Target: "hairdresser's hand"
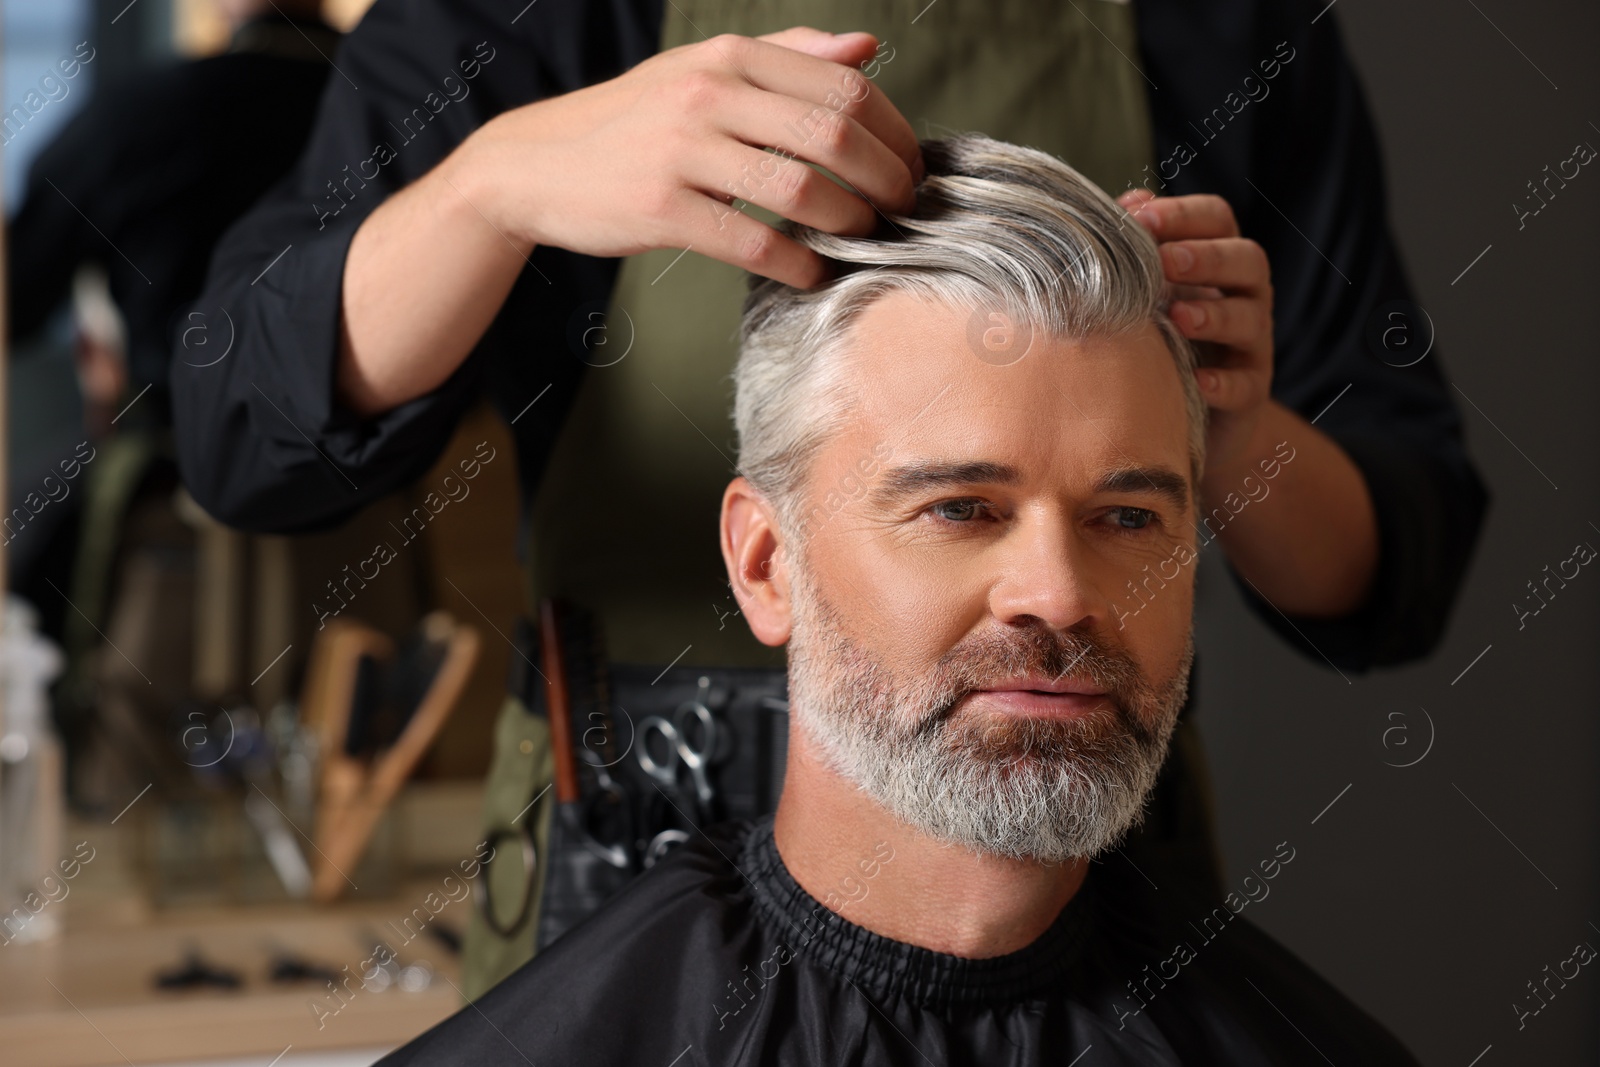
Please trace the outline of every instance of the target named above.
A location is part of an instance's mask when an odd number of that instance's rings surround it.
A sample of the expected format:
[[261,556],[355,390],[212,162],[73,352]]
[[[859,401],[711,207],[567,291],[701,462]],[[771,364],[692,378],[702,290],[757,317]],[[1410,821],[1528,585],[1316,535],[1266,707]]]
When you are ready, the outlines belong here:
[[1260,244],[1241,237],[1232,209],[1223,198],[1213,195],[1158,197],[1143,188],[1124,193],[1118,200],[1158,240],[1166,278],[1174,287],[1169,313],[1182,334],[1200,344],[1202,366],[1196,374],[1202,395],[1210,410],[1206,464],[1208,476],[1230,474],[1240,462],[1249,467],[1258,457],[1247,453],[1269,401],[1273,369],[1273,296],[1268,259]]
[[[730,205],[743,200],[812,227],[842,234],[867,234],[876,224],[877,211],[908,212],[914,204],[914,184],[923,172],[918,143],[911,126],[860,68],[873,73],[877,39],[866,33],[830,34],[800,26],[756,39],[726,34],[657,54],[612,80],[501,113],[467,140],[467,160],[454,173],[473,187],[463,191],[510,240],[526,248],[543,243],[606,258],[661,248],[687,248],[798,287],[811,287],[827,276],[821,257]],[[791,157],[822,165],[862,195],[857,195]]]

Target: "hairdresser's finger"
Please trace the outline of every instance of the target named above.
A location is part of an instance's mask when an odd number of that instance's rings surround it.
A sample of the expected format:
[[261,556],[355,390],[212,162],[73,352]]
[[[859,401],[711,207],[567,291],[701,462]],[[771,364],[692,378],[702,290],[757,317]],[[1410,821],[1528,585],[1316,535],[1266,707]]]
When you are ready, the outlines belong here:
[[1183,284],[1175,284],[1171,286],[1170,301],[1187,301],[1213,299],[1221,299],[1225,294],[1219,289],[1209,286],[1198,286]]
[[733,198],[752,203],[807,226],[833,233],[862,236],[873,232],[878,217],[869,203],[798,159],[754,148],[736,141],[715,142],[689,165],[688,181],[717,199]]
[[[770,145],[785,154],[824,167],[849,184],[850,192],[829,181],[843,195],[857,194],[883,210],[904,213],[914,204],[914,175],[901,158],[875,134],[847,112],[744,86],[732,89],[723,117],[723,128],[731,137],[748,145]],[[744,197],[791,218],[784,208],[754,197]],[[790,172],[786,180],[796,183],[802,179]],[[770,166],[761,169],[766,173],[774,173]],[[726,178],[717,191],[725,191]],[[797,163],[799,170],[812,169]]]
[[827,279],[827,266],[819,255],[771,227],[718,200],[691,190],[683,190],[687,218],[703,220],[692,227],[694,249],[708,256],[796,288],[810,288]]
[[[855,120],[899,158],[909,175],[920,162],[920,146],[910,123],[859,68],[830,62],[764,40],[723,35],[707,41],[751,84],[757,88],[810,103],[806,113],[820,116],[833,111]],[[787,147],[780,138],[796,139],[795,131],[776,129],[770,132],[774,139],[752,142],[764,147]],[[886,206],[893,211],[909,210],[913,203],[909,200]],[[839,174],[857,186],[862,184],[857,175]],[[798,134],[803,140],[806,132],[803,127]]]
[[1161,241],[1196,238],[1238,237],[1240,233],[1232,208],[1223,197],[1210,194],[1194,194],[1174,197],[1157,197],[1144,204],[1136,217]]
[[1270,378],[1252,369],[1221,367],[1206,367],[1196,370],[1196,379],[1203,399],[1208,407],[1226,411],[1246,411],[1264,402],[1270,393]]
[[1176,301],[1169,307],[1169,315],[1185,336],[1192,340],[1210,341],[1247,352],[1259,359],[1258,353],[1264,350],[1269,352],[1272,327],[1270,311],[1261,300],[1241,297],[1228,297],[1218,300]]
[[1159,246],[1165,275],[1172,281],[1216,287],[1233,292],[1259,296],[1270,290],[1270,265],[1264,249],[1256,242],[1247,238],[1231,237],[1225,238],[1165,241]]
[[873,34],[862,31],[854,31],[837,34],[804,26],[798,26],[760,36],[755,39],[777,45],[835,63],[856,66],[872,58],[878,48],[878,40]]

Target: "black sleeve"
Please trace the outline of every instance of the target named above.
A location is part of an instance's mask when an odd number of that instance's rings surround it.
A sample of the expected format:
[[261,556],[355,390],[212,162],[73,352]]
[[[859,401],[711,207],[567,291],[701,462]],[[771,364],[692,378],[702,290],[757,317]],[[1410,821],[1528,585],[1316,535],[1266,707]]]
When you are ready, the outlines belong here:
[[[1359,609],[1339,619],[1287,618],[1241,579],[1236,582],[1251,609],[1286,640],[1314,660],[1357,671],[1414,660],[1429,654],[1440,641],[1484,518],[1489,496],[1465,449],[1459,412],[1443,376],[1437,348],[1412,365],[1398,367],[1426,349],[1433,331],[1414,300],[1388,225],[1380,152],[1371,118],[1333,17],[1321,3],[1243,0],[1194,6],[1140,0],[1141,46],[1159,90],[1151,94],[1160,178],[1168,179],[1164,194],[1218,192],[1232,203],[1244,234],[1262,244],[1271,260],[1275,302],[1275,397],[1335,439],[1361,471],[1375,505],[1381,553],[1370,596]],[[1407,329],[1413,345],[1386,353],[1378,341],[1389,324]],[[1409,308],[1401,319],[1388,318],[1397,307]]]
[[96,194],[110,183],[106,153],[95,149],[105,139],[104,111],[92,96],[29,167],[20,209],[6,227],[7,293],[8,331],[13,340],[27,339],[43,327],[50,315],[69,294],[74,273],[82,261],[97,257],[105,246],[90,248],[93,232],[83,212],[96,210]]
[[[508,380],[493,364],[528,366],[545,354],[532,338],[607,279],[602,262],[548,247],[537,249],[495,322],[467,360],[435,391],[374,418],[360,419],[335,399],[343,265],[356,228],[384,199],[431,169],[482,123],[502,111],[612,76],[654,50],[655,36],[643,28],[635,0],[545,0],[522,13],[494,0],[379,0],[341,44],[306,148],[295,168],[225,234],[213,254],[204,291],[191,308],[204,317],[204,348],[194,330],[174,338],[171,376],[177,448],[184,480],[197,502],[220,521],[257,532],[292,533],[334,526],[369,502],[417,478],[436,460],[461,416],[486,387]],[[528,426],[533,437],[553,437],[551,426]],[[565,379],[556,395],[569,395],[576,386]]]

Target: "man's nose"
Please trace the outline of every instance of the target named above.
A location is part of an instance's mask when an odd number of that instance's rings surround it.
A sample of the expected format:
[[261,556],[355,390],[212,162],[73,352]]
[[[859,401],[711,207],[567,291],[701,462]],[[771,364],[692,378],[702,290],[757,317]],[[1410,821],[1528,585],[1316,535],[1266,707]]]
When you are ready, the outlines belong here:
[[1090,570],[1090,553],[1066,521],[1042,520],[1020,524],[998,549],[1001,572],[990,593],[992,614],[1003,623],[1021,623],[1026,615],[1036,617],[1054,629],[1064,630],[1077,626],[1097,627],[1108,620],[1108,599],[1101,594]]

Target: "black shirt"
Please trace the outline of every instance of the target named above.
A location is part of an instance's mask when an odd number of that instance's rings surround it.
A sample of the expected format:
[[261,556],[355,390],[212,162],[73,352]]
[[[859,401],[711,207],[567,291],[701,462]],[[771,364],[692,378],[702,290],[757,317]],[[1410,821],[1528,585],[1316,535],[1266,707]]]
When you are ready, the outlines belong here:
[[[564,355],[573,311],[607,298],[618,263],[540,246],[478,347],[439,389],[375,418],[361,420],[335,401],[342,270],[353,231],[383,198],[423,174],[487,119],[507,109],[613,77],[655,52],[662,0],[540,0],[511,21],[497,0],[379,0],[340,48],[309,144],[295,171],[231,229],[219,246],[197,311],[216,321],[224,310],[236,333],[230,358],[212,367],[172,366],[180,462],[190,492],[215,517],[244,529],[283,533],[324,529],[418,477],[436,461],[465,409],[486,394],[509,422],[549,386],[548,394],[514,425],[524,502],[531,500],[585,365]],[[1412,297],[1387,225],[1378,145],[1333,17],[1311,21],[1319,5],[1281,0],[1137,0],[1139,64],[1155,87],[1149,96],[1158,160],[1171,159],[1186,142],[1196,153],[1159,192],[1215,192],[1230,201],[1245,235],[1263,244],[1274,269],[1276,362],[1273,395],[1333,437],[1360,468],[1374,500],[1381,542],[1379,567],[1367,604],[1341,620],[1286,619],[1240,582],[1246,603],[1291,645],[1349,671],[1419,658],[1437,645],[1489,499],[1463,447],[1459,414],[1443,382],[1437,350],[1412,367],[1392,367],[1372,351],[1367,335],[1384,327],[1388,305]],[[471,70],[470,93],[436,108],[388,162],[373,163],[375,145],[395,142],[394,126]],[[1242,78],[1282,49],[1295,54],[1273,80],[1270,98],[1240,107]],[[1205,119],[1221,106],[1233,113],[1220,134]]]
[[[1379,1067],[1417,1062],[1392,1036],[1239,913],[1245,898],[1209,906],[1164,880],[1158,894],[1125,864],[1093,865],[1081,888],[1042,936],[1020,950],[987,959],[963,958],[884,938],[830,910],[800,887],[780,860],[769,817],[726,823],[683,846],[485,995],[380,1062],[380,1067],[411,1065],[637,1064],[652,1067],[849,1064],[865,1067],[1056,1064],[1086,1067],[1226,1064],[1231,1067],[1328,1062]],[[851,892],[856,898],[894,857],[879,848]],[[1292,878],[1291,868],[1279,863],[1275,876]]]

